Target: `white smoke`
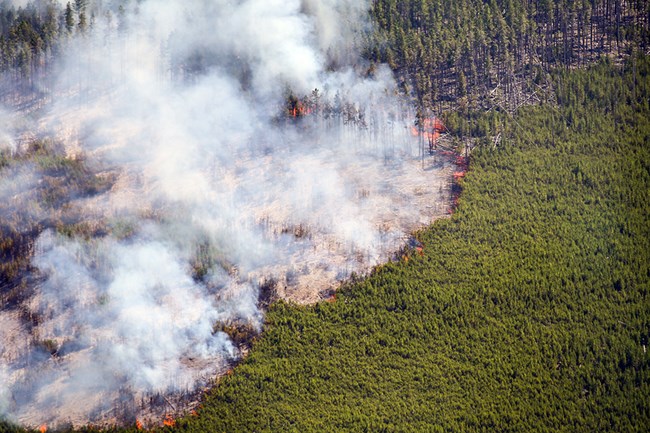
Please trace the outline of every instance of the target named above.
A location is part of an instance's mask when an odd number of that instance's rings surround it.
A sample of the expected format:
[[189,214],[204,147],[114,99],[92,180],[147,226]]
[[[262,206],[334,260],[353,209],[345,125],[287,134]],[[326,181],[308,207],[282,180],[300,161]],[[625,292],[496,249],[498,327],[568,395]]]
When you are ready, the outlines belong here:
[[0,154],[4,153],[10,155],[14,154],[17,150],[16,134],[18,127],[16,124],[16,116],[1,107],[0,108]]
[[7,367],[1,364],[0,365],[0,413],[4,414],[8,412],[11,398],[11,393],[8,387],[9,383],[9,376],[7,372]]
[[[412,229],[442,212],[435,203],[446,179],[438,169],[421,166],[416,142],[410,135],[390,71],[382,66],[366,78],[358,56],[358,42],[367,26],[367,0],[225,0],[147,1],[127,3],[127,16],[97,19],[92,30],[69,41],[53,85],[54,102],[40,121],[42,131],[63,141],[70,156],[82,155],[99,174],[112,174],[116,180],[109,192],[73,201],[70,206],[110,227],[127,226],[127,236],[116,229],[102,238],[68,238],[47,229],[37,241],[33,263],[43,278],[25,308],[38,322],[32,329],[16,327],[16,333],[32,343],[26,350],[0,352],[0,376],[8,388],[0,390],[0,409],[24,424],[111,421],[111,408],[148,394],[192,390],[205,383],[240,353],[224,332],[214,332],[215,323],[245,323],[259,331],[263,318],[257,306],[258,285],[269,277],[278,281],[280,294],[301,302],[318,300],[319,291],[390,256]],[[315,88],[321,105],[348,113],[288,119],[285,106],[288,94],[309,95]],[[196,278],[197,259],[204,265],[205,274]]]

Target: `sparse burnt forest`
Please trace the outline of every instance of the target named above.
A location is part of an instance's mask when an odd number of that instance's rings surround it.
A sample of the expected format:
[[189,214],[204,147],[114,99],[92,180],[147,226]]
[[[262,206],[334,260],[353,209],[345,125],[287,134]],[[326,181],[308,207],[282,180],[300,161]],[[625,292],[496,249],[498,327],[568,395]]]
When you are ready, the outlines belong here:
[[100,177],[94,174],[86,167],[82,158],[70,158],[65,155],[61,145],[49,140],[34,139],[27,144],[25,151],[15,152],[1,151],[0,171],[2,178],[2,202],[0,208],[2,219],[0,223],[1,249],[2,260],[0,264],[0,295],[3,305],[15,306],[19,301],[23,301],[29,290],[29,281],[37,278],[30,263],[33,256],[35,239],[46,229],[56,230],[63,235],[89,237],[101,235],[106,231],[95,222],[86,220],[70,203],[72,200],[90,196],[106,191],[110,187],[111,181],[109,177]]
[[480,2],[470,0],[456,1],[409,1],[377,0],[372,2],[371,12],[377,27],[366,54],[369,59],[389,63],[402,79],[404,90],[415,98],[420,109],[437,112],[466,107],[513,112],[523,104],[538,103],[546,98],[550,71],[557,69],[570,69],[592,64],[602,56],[625,56],[633,52],[647,52],[650,47],[650,7],[647,2],[611,0],[573,1],[560,0],[542,1],[514,1],[496,0]]

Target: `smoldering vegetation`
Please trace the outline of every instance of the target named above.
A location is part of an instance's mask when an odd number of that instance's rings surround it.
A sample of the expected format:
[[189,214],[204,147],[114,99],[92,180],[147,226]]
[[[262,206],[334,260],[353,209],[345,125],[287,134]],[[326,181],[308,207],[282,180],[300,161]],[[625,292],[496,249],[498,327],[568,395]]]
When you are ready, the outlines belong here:
[[364,63],[358,55],[367,29],[366,2],[353,0],[305,1],[195,1],[77,2],[72,29],[63,27],[58,54],[36,81],[40,98],[36,109],[10,104],[2,116],[0,180],[3,243],[2,304],[0,315],[0,410],[8,419],[27,425],[106,424],[156,420],[196,404],[196,393],[239,358],[263,323],[263,309],[278,298],[303,303],[318,301],[353,273],[363,273],[399,250],[412,230],[447,212],[453,155],[424,155],[420,140],[412,135],[413,112],[398,93],[389,69]]

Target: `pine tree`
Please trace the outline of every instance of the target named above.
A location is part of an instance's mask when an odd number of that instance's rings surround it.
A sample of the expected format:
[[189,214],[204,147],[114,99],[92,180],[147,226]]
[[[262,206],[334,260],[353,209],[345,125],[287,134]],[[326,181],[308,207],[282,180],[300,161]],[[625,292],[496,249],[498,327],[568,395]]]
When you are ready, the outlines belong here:
[[86,16],[85,12],[80,12],[78,16],[78,29],[80,33],[85,33],[87,29],[88,25]]
[[78,17],[78,29],[80,33],[85,33],[88,26],[86,14],[87,0],[75,0],[75,7],[74,7]]
[[65,19],[65,23],[66,29],[68,33],[71,33],[74,28],[75,23],[73,10],[71,5],[69,1],[66,5],[65,13],[64,15]]

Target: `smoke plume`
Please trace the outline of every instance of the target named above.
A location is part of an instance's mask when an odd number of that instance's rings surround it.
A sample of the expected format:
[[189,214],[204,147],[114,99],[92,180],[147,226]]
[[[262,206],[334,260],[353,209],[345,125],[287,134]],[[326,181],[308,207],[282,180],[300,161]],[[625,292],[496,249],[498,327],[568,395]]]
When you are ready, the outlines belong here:
[[[99,5],[89,2],[87,13],[93,13],[92,27],[69,38],[54,68],[42,84],[51,100],[37,116],[38,134],[62,143],[68,159],[82,160],[98,178],[111,180],[108,187],[94,194],[69,197],[64,210],[105,231],[88,237],[50,229],[41,232],[33,247],[33,291],[19,308],[0,312],[0,412],[25,425],[118,422],[147,415],[145,399],[191,392],[204,385],[241,356],[241,347],[227,331],[229,326],[244,326],[259,332],[264,319],[258,301],[260,286],[268,286],[279,296],[299,303],[317,301],[353,272],[363,272],[395,253],[413,229],[443,213],[449,165],[440,160],[422,162],[417,140],[409,133],[413,118],[400,98],[389,68],[364,64],[359,49],[369,28],[366,0],[173,0],[162,2],[148,0]],[[24,192],[36,187],[39,175],[20,169]],[[10,131],[0,134],[0,146],[16,148]],[[0,196],[9,195],[10,187],[0,182]]]

